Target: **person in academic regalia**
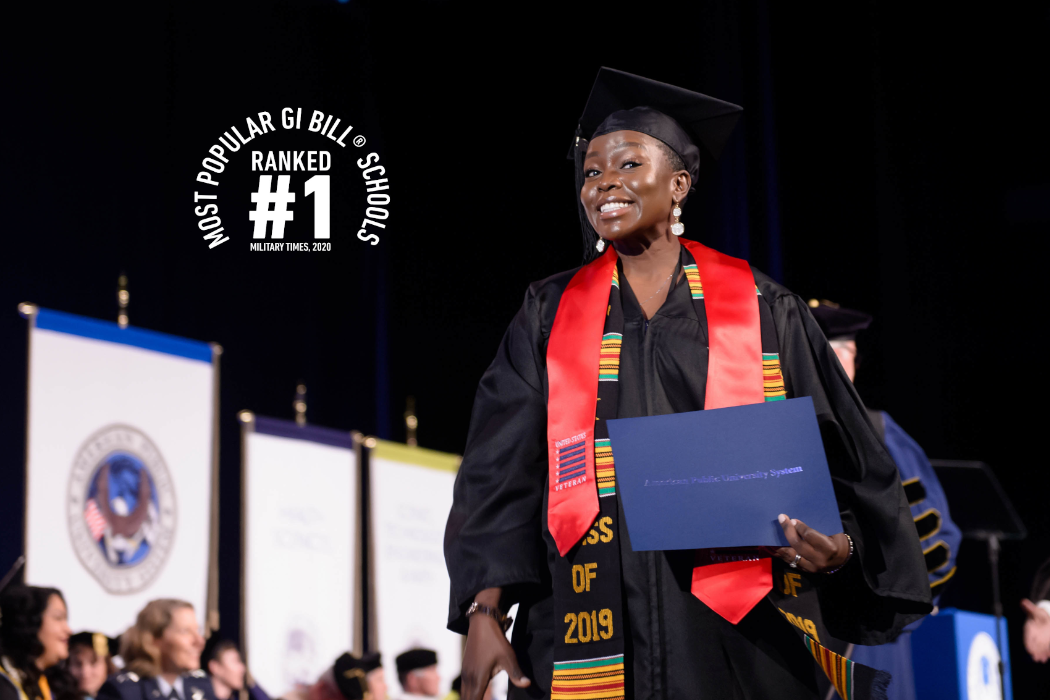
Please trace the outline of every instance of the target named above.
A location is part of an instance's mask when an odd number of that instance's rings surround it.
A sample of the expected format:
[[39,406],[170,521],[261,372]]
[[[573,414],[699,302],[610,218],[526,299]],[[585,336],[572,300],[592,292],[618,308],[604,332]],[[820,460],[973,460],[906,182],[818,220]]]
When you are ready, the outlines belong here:
[[245,664],[238,648],[234,642],[222,636],[216,631],[208,638],[201,656],[201,666],[207,673],[213,687],[217,700],[227,700],[236,693],[246,689],[251,700],[271,700],[266,692],[250,678]]
[[[343,696],[347,700],[386,700],[388,693],[384,671],[381,660],[381,655],[377,652],[363,654],[359,657],[347,653],[342,655],[333,666],[333,675]],[[357,695],[357,688],[362,688],[362,695]]]
[[193,606],[187,602],[175,599],[158,599],[148,603],[137,615],[136,623],[121,636],[120,654],[126,664],[123,671],[107,680],[98,693],[97,700],[216,700],[212,685],[206,673],[200,669],[200,657],[205,644]]
[[309,686],[300,685],[283,696],[283,700],[386,700],[388,693],[380,653],[366,653],[359,657],[346,651],[327,669],[322,673],[315,683]]
[[396,665],[399,682],[402,688],[400,700],[417,700],[423,698],[433,698],[439,695],[440,677],[437,667],[437,653],[431,649],[415,648],[406,651],[396,657]]
[[77,700],[76,682],[60,663],[68,657],[71,632],[68,623],[67,607],[62,593],[58,589],[15,584],[7,586],[0,591],[0,700]]
[[[494,671],[508,670],[511,698],[569,697],[585,690],[588,698],[815,699],[817,659],[851,697],[875,697],[887,679],[822,650],[818,639],[828,629],[838,638],[867,643],[886,642],[932,608],[923,556],[896,468],[873,429],[851,383],[802,300],[757,270],[682,236],[693,189],[709,171],[739,116],[741,108],[700,94],[613,70],[601,69],[580,122],[573,150],[580,217],[592,261],[531,285],[478,389],[445,534],[445,557],[451,581],[449,629],[467,634],[463,663],[463,699],[478,700]],[[779,519],[789,546],[775,550],[775,558],[682,551],[633,551],[618,492],[605,420],[689,411],[812,396],[845,532],[828,536],[783,513]],[[507,608],[519,604],[512,642],[505,639]],[[546,245],[559,245],[556,235],[537,223]],[[534,161],[534,148],[526,144],[521,158]],[[789,608],[808,600],[808,612]]]
[[118,670],[113,659],[118,648],[115,640],[97,632],[84,631],[71,636],[69,642],[69,657],[67,661],[67,668],[78,684],[79,689],[84,698],[93,700],[108,677],[115,674]]
[[[872,423],[897,466],[922,546],[934,604],[956,571],[955,561],[962,538],[961,532],[952,520],[947,499],[934,470],[921,447],[886,412],[868,408],[867,412]],[[856,336],[870,325],[872,317],[866,313],[842,307],[826,300],[810,299],[808,305],[851,381],[855,379],[859,361]],[[906,628],[905,632],[893,642],[876,646],[854,646],[847,655],[854,661],[889,672],[894,679],[888,688],[889,700],[916,700],[910,633],[919,626],[917,621]]]

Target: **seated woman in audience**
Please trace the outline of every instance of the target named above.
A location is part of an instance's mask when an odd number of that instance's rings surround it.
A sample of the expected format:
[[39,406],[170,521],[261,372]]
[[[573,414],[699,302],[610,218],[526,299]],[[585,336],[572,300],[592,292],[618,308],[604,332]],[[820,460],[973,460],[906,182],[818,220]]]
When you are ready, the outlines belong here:
[[135,624],[122,635],[120,654],[125,663],[124,670],[106,682],[99,691],[97,700],[215,700],[212,686],[205,673],[200,670],[200,657],[204,643],[193,607],[189,602],[173,599],[153,600],[139,613]]
[[64,598],[58,589],[18,585],[12,585],[0,592],[0,700],[75,700],[77,696],[73,679],[57,664],[68,657],[68,643],[71,633],[67,620],[67,610]]
[[111,646],[113,642],[105,634],[85,631],[74,635],[69,640],[69,654],[67,668],[77,683],[81,695],[88,700],[95,698],[108,677],[116,673],[117,668],[114,664]]

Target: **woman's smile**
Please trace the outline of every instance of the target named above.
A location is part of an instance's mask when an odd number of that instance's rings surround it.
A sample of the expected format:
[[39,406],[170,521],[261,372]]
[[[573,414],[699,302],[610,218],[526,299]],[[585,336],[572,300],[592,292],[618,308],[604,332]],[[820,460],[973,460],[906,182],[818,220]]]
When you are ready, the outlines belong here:
[[629,209],[634,204],[632,201],[621,198],[609,197],[599,207],[599,219],[606,220],[616,218],[627,214]]

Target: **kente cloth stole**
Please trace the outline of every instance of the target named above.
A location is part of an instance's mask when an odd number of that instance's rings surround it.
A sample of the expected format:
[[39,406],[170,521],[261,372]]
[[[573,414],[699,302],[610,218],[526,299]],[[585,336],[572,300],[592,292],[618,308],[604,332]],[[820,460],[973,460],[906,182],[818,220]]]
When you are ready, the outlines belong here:
[[[886,700],[888,686],[891,680],[890,674],[847,659],[849,644],[833,637],[823,622],[818,592],[811,577],[800,570],[791,568],[780,560],[773,560],[773,587],[769,598],[789,623],[796,627],[806,647],[818,665],[824,672],[842,700]],[[831,576],[851,575],[844,571]]]
[[[550,468],[548,524],[562,555],[555,562],[554,582],[556,644],[551,700],[624,698],[624,656],[618,514],[614,462],[605,421],[617,417],[619,361],[624,321],[615,253],[611,251],[576,275],[568,288],[581,279],[582,284],[600,284],[599,293],[582,300],[580,293],[563,295],[562,305],[578,313],[558,314],[548,347]],[[747,264],[706,249],[699,252],[717,265],[733,260],[738,291],[741,271],[747,274],[744,299],[726,299],[727,315],[737,306],[747,306],[752,318],[744,320],[753,336],[750,368],[725,356],[731,346],[735,355],[737,340],[731,333],[718,336],[706,306],[701,274],[692,251],[703,246],[684,240],[687,249],[684,271],[698,317],[709,315],[709,362],[749,387],[751,402],[783,400],[786,394],[780,371],[776,337],[768,307],[758,304],[758,291]],[[770,591],[770,560],[748,560],[699,566],[708,576],[693,575],[693,594],[735,623]],[[577,382],[596,380],[596,395],[588,405],[595,417],[590,430],[565,430],[558,409],[566,401],[587,402],[587,397],[566,396],[557,390],[571,376]],[[579,341],[594,329],[593,313],[584,316],[579,305],[607,300],[606,312],[592,366],[575,368],[565,360],[566,353],[588,355]],[[744,402],[718,381],[712,382],[710,368],[706,404],[734,405]],[[571,346],[559,346],[570,334],[558,336],[558,317],[578,323]],[[738,320],[729,317],[718,322],[728,328]],[[567,491],[577,498],[565,498]]]
[[[551,700],[604,700],[624,697],[625,691],[619,528],[614,462],[605,421],[617,416],[619,365],[623,318],[615,253],[612,249],[576,274],[564,293],[548,346],[550,483],[548,523],[560,551],[554,571],[555,646]],[[697,552],[697,563],[719,562],[694,568],[693,592],[703,601],[696,583],[723,584],[732,595],[751,575],[750,591],[730,604],[732,615],[721,614],[736,623],[770,590],[770,584],[755,580],[773,568],[771,598],[789,622],[798,628],[809,651],[844,700],[882,700],[890,677],[841,656],[846,646],[830,637],[823,625],[815,590],[807,578],[778,561],[729,561],[712,551]],[[684,271],[698,318],[708,318],[709,366],[705,409],[733,405],[733,391],[722,388],[710,369],[717,367],[733,381],[747,385],[760,381],[761,392],[750,395],[751,402],[786,399],[775,328],[768,305],[755,302],[760,294],[751,277],[748,284],[749,303],[758,307],[761,379],[722,356],[734,350],[732,333],[720,333],[719,325],[733,326],[733,302],[742,302],[738,274],[738,299],[727,299],[730,317],[712,308],[713,283],[706,296],[697,257],[704,257],[708,267],[734,260],[687,240],[680,240],[688,251]],[[559,406],[596,416],[591,430],[582,430],[557,411]],[[567,384],[590,381],[597,393],[559,391]],[[752,275],[744,262],[736,260],[737,271]],[[604,319],[592,309],[606,301]],[[576,332],[557,333],[567,326]],[[733,576],[743,570],[744,578]]]

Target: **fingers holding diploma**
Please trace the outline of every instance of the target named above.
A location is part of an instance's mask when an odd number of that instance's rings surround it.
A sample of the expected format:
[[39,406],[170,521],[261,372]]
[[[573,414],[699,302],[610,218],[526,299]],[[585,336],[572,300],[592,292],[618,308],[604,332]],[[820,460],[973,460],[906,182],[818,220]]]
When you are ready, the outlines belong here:
[[809,573],[819,573],[835,569],[845,562],[850,550],[848,541],[845,535],[840,533],[829,537],[810,527],[800,520],[792,519],[787,514],[780,514],[778,518],[790,546],[777,549],[774,553],[789,565],[797,561],[797,567]]

